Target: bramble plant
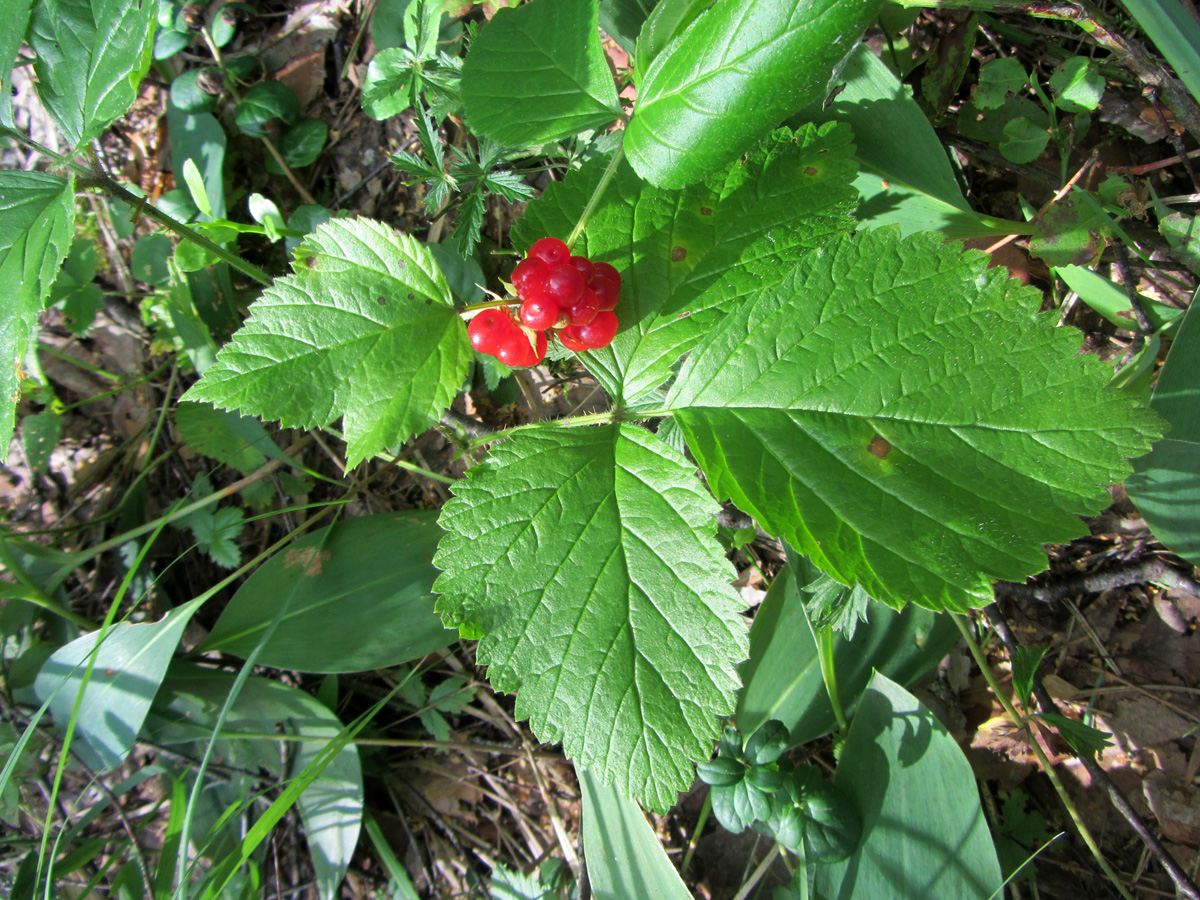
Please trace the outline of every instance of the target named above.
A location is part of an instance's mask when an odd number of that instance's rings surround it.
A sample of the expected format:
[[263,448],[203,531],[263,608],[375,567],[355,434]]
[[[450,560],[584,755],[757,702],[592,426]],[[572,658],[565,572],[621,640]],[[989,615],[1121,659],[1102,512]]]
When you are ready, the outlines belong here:
[[[434,145],[428,110],[461,111],[481,146],[515,148],[593,141],[591,152],[530,203],[510,234],[520,258],[499,295],[464,297],[429,246],[376,220],[332,217],[319,206],[287,220],[262,196],[252,206],[261,228],[229,221],[215,181],[193,163],[187,183],[193,229],[147,205],[143,211],[185,239],[170,263],[174,276],[215,263],[263,285],[246,319],[213,359],[172,332],[199,375],[179,404],[180,422],[223,409],[244,430],[252,417],[303,429],[341,428],[348,468],[393,455],[412,437],[440,424],[482,353],[510,367],[538,366],[554,344],[574,353],[611,399],[607,411],[528,424],[461,442],[475,463],[433,523],[418,516],[372,523],[399,544],[436,545],[436,610],[444,626],[478,642],[477,660],[542,742],[559,744],[580,769],[585,809],[625,816],[629,798],[665,811],[701,772],[721,823],[768,832],[800,861],[789,896],[807,897],[811,879],[832,897],[853,865],[861,890],[885,886],[899,839],[885,833],[889,815],[961,855],[928,897],[987,897],[1001,882],[967,766],[952,739],[898,683],[917,673],[896,660],[842,679],[843,697],[858,703],[852,719],[837,697],[831,621],[851,635],[869,595],[879,616],[861,630],[878,636],[991,604],[996,580],[1021,581],[1045,568],[1044,544],[1070,542],[1165,429],[1137,394],[1110,386],[1111,370],[1040,309],[1041,295],[945,237],[1007,233],[1008,226],[923,189],[877,218],[858,188],[878,176],[860,141],[854,95],[882,65],[855,44],[879,12],[879,0],[661,0],[657,4],[538,0],[499,10],[472,38],[463,65],[436,48],[441,3],[412,0],[403,44],[373,62],[364,101],[378,119],[415,106],[426,159],[396,157],[421,179],[446,182],[440,210],[455,186]],[[123,721],[124,735],[88,719],[73,737],[93,766],[119,764],[140,731],[251,767],[269,764],[224,735],[276,701],[330,745],[306,747],[285,774],[297,780],[263,823],[297,803],[311,831],[340,820],[342,845],[322,847],[321,895],[331,897],[353,851],[363,791],[350,729],[304,692],[254,678],[168,664],[187,622],[212,591],[150,626],[113,623],[54,652],[37,677],[35,699],[61,723],[77,721],[109,645],[147,648],[137,675],[155,687]],[[75,153],[131,105],[152,53],[161,60],[188,29],[162,5],[107,0],[79,9],[39,0],[19,30],[0,36],[0,121],[11,131],[8,66],[26,34],[46,107]],[[794,572],[772,587],[771,610],[810,608],[832,707],[810,731],[750,708],[742,687],[758,664],[715,517],[727,500],[792,549]],[[74,236],[76,190],[85,184],[121,190],[88,166],[58,157],[59,173],[0,172],[0,295],[9,306],[2,333],[5,436],[10,434],[28,342]],[[356,655],[289,656],[281,636],[324,608],[299,580],[277,593],[250,579],[202,646],[269,666],[340,673],[407,662],[450,640],[430,611],[402,651],[355,636]],[[273,81],[242,88],[204,27],[241,130],[269,141],[281,172],[313,161],[326,139]],[[236,509],[210,514],[207,482],[170,518],[222,567],[238,566]],[[352,580],[334,548],[355,545],[344,523],[301,540],[271,578],[299,579],[299,570]],[[487,174],[516,153],[495,150],[473,169],[461,219],[476,242],[486,190],[523,196],[512,173]],[[838,727],[844,744],[835,782],[780,757],[788,747]],[[242,233],[291,241],[291,273],[272,279],[235,252]],[[622,105],[601,44],[601,7],[611,32],[629,44],[637,102]],[[260,826],[204,880],[202,896],[217,896],[264,836]],[[1094,77],[1067,66],[1043,112],[1072,111],[1071,101]],[[881,747],[889,760],[911,752],[912,726],[929,745],[918,766],[867,776]],[[324,766],[358,789],[349,813],[319,791]],[[380,628],[380,612],[357,606],[336,627],[361,636]],[[946,821],[927,824],[916,794],[945,790]],[[189,826],[181,828],[180,866],[165,877],[186,895]],[[69,28],[90,48],[86,63],[62,52]],[[174,89],[198,115],[208,102],[178,80]],[[219,788],[231,807],[249,783],[235,779]],[[207,745],[182,719],[193,716],[213,730]],[[198,798],[205,769],[178,781]],[[934,205],[933,233],[909,227]],[[770,647],[770,625],[755,626],[755,647]],[[829,106],[840,79],[852,87]]]

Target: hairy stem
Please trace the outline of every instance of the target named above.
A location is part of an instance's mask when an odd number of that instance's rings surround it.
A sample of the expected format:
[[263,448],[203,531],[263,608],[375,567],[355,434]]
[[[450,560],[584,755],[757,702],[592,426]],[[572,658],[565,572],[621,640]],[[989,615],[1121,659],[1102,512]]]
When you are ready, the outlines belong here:
[[622,142],[617,148],[607,166],[582,213],[566,242],[569,248],[573,249],[575,244],[585,229],[591,217],[598,205],[608,185],[615,174],[624,154]]

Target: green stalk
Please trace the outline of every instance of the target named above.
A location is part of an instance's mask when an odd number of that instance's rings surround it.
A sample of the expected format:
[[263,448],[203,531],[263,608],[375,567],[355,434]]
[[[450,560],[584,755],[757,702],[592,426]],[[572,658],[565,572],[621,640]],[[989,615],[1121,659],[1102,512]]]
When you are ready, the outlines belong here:
[[614,176],[623,156],[623,142],[617,148],[580,217],[566,242],[569,249],[573,249],[575,244],[585,229],[591,216],[597,207],[608,185]]
[[971,653],[998,700],[1014,724],[1028,733],[1030,745],[1089,850],[1113,885],[1125,900],[1135,900],[1104,857],[1086,825],[1082,820],[1077,809],[1042,749],[1027,719],[1017,711],[995,677],[981,648],[971,633],[964,617],[958,614],[950,615],[962,635]]
[[[551,428],[572,428],[626,421],[631,419],[625,415],[624,410],[614,409],[606,412],[589,414],[560,419],[526,424],[473,439],[466,446],[467,451],[473,450],[490,443],[509,438],[516,433]],[[668,408],[647,410],[639,410],[636,415],[636,420],[671,417],[675,410]]]
[[680,867],[680,878],[685,877],[698,843],[711,812],[711,790],[706,795],[703,805]]

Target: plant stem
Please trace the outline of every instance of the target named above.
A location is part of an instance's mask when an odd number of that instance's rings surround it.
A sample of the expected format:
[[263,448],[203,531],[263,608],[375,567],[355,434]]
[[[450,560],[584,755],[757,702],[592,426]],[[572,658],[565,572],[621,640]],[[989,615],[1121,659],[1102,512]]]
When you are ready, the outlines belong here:
[[833,642],[833,631],[832,626],[828,625],[815,633],[818,656],[822,675],[835,717],[837,721],[841,732],[845,732],[849,726],[841,703],[834,663]]
[[568,247],[572,249],[586,227],[591,216],[597,207],[609,183],[612,179],[623,157],[623,142],[617,148],[607,167],[602,175],[581,215],[566,242]]
[[706,796],[695,827],[690,839],[680,867],[680,877],[684,878],[688,870],[699,840],[703,833],[704,828],[711,812],[711,790]]
[[[466,446],[466,450],[473,450],[490,443],[508,438],[517,433],[535,430],[544,430],[550,428],[572,428],[631,421],[623,410],[614,409],[607,412],[589,414],[560,419],[526,424],[502,431],[491,433],[471,440]],[[673,416],[674,409],[665,409],[639,410],[635,417],[637,421]]]
[[958,614],[950,615],[962,635],[971,653],[997,699],[1015,725],[1029,734],[1029,743],[1064,806],[1089,850],[1113,885],[1125,900],[1135,900],[1103,856],[1088,828],[1081,818],[1076,807],[1046,756],[1027,718],[1018,712],[996,679],[981,648],[972,634],[964,617]]
[[149,202],[147,198],[135,195],[105,173],[65,157],[12,129],[0,125],[0,135],[8,136],[52,160],[57,165],[69,170],[80,177],[81,186],[94,186],[130,205],[139,215],[143,215],[182,237],[202,247],[237,270],[266,286],[272,283],[271,277],[236,254],[220,246],[193,229],[163,212]]

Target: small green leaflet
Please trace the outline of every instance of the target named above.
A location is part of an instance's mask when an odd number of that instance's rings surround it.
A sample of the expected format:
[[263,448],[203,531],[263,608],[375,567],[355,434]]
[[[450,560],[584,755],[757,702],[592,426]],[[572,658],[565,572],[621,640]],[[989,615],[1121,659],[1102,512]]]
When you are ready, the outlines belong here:
[[1078,354],[1079,336],[1036,314],[1039,297],[996,270],[985,271],[983,255],[957,252],[932,235],[901,236],[889,227],[843,239],[804,260],[790,277],[729,314],[687,361],[668,400],[718,499],[730,498],[771,533],[783,537],[839,582],[862,585],[869,595],[899,608],[911,601],[933,609],[962,610],[992,602],[991,579],[1021,580],[1046,566],[1041,543],[1066,542],[1082,531],[1077,515],[1097,511],[1110,502],[1104,485],[1119,482],[1162,429],[1156,417],[1128,396],[1105,387],[1109,374],[1097,358]]
[[463,323],[453,307],[449,287],[428,248],[382,224],[363,219],[335,219],[319,227],[295,250],[295,274],[277,280],[251,307],[251,316],[185,398],[276,420],[287,426],[325,427],[342,415],[350,466],[435,424],[465,378],[472,352]]
[[742,0],[714,4],[662,49],[639,78],[637,103],[623,140],[629,161],[640,176],[661,187],[679,188],[731,163],[789,115],[820,97],[837,66],[876,17],[880,0]]
[[481,629],[478,657],[497,691],[517,691],[516,715],[529,718],[539,740],[563,743],[565,753],[625,794],[664,811],[693,780],[693,764],[709,757],[720,719],[734,711],[738,666],[749,646],[739,598],[729,585],[734,573],[715,538],[717,507],[682,457],[645,429],[625,425],[520,434],[494,449],[489,459],[454,488],[455,496],[444,508],[439,524],[448,531],[433,562],[445,570],[434,585],[446,625]]
[[151,61],[150,44],[156,2],[131,0],[39,0],[34,5],[28,40],[35,53],[39,96],[72,147],[78,149],[98,135],[112,121],[124,113],[136,98],[137,88]]
[[564,138],[586,130],[605,128],[622,115],[611,71],[604,57],[599,33],[597,0],[534,0],[519,7],[500,9],[490,23],[481,28],[464,63],[461,90],[468,124],[473,131],[505,144],[520,146]]
[[19,394],[19,372],[23,370],[28,341],[36,326],[38,315],[72,243],[75,210],[73,180],[36,172],[6,172],[0,172],[0,461],[6,460],[14,424],[15,404]]
[[[575,251],[594,259],[611,263],[622,273],[623,285],[618,315],[623,327],[609,349],[587,353],[588,367],[612,395],[629,403],[666,381],[676,360],[718,321],[719,313],[764,286],[778,282],[805,254],[854,227],[855,192],[851,183],[856,174],[850,130],[834,123],[775,132],[728,171],[679,191],[660,190],[642,181],[622,163]],[[548,188],[513,228],[513,241],[521,249],[546,234],[566,238],[592,193],[607,162],[599,159]]]

